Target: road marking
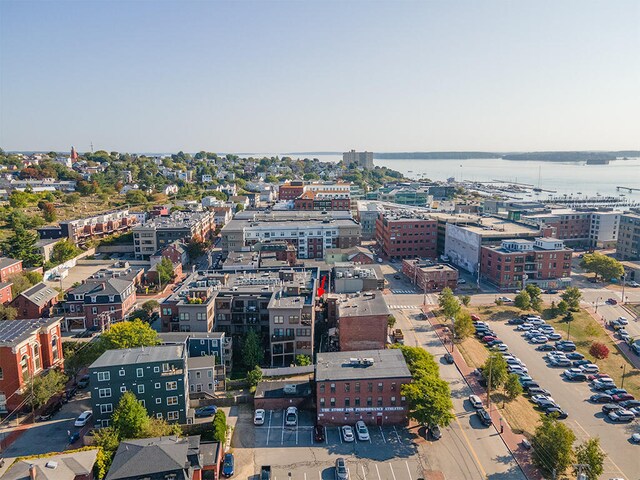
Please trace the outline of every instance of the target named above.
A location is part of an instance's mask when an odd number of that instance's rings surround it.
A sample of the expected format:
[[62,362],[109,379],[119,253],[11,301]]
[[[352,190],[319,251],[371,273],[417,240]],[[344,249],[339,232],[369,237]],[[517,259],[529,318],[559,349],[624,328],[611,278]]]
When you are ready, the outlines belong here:
[[409,480],[412,480],[412,478],[409,466],[407,461],[405,461],[405,465],[406,465],[409,477]]
[[366,480],[366,473],[363,465],[361,465],[363,477],[364,477],[364,480]]
[[304,476],[304,480],[306,480],[307,476],[305,471]]
[[[620,468],[606,452],[600,447],[600,450],[604,453],[606,457],[617,470],[624,478],[628,480],[628,478]],[[591,436],[582,426],[577,420],[574,420],[575,424],[587,435],[587,438],[591,438]]]
[[386,444],[387,443],[381,426],[379,426],[380,431],[383,441]]
[[282,428],[281,441],[281,445],[283,444],[284,440],[285,423],[285,419],[286,415],[283,415]]
[[486,471],[484,469],[478,457],[467,436],[462,425],[459,420],[457,416],[454,416],[454,418],[459,427],[467,445],[468,446],[473,458],[477,465],[483,477],[487,477]]
[[393,429],[397,437],[399,443],[402,443],[398,433],[395,426],[394,424]]
[[347,466],[348,476],[347,478],[351,478],[350,471],[348,467]]
[[326,426],[323,426],[324,431],[325,435],[325,444],[328,445],[328,435],[327,433]]
[[378,478],[378,480],[381,480],[380,474],[377,464],[374,464],[375,466]]
[[342,434],[339,426],[338,428],[338,432],[341,444],[343,443]]
[[268,430],[268,434],[266,444],[268,447],[269,441],[270,430],[272,415],[273,411],[271,410],[269,410],[269,417]]
[[395,474],[392,467],[391,463],[389,463],[389,466],[394,480],[396,480]]
[[296,445],[298,445],[298,433],[299,431],[298,424],[296,424]]

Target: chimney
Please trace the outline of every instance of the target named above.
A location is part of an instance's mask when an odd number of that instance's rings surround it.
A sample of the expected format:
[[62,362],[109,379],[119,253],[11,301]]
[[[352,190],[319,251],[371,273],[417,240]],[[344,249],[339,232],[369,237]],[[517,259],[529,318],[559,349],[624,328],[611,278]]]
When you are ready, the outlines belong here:
[[36,472],[36,467],[34,464],[30,464],[29,468],[29,472],[30,480],[36,480],[37,470]]

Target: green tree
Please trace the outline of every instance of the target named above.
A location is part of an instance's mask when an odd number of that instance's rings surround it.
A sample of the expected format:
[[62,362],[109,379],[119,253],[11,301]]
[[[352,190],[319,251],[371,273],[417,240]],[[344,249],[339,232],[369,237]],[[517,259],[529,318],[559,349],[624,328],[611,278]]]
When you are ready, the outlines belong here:
[[26,290],[35,284],[34,282],[33,284],[24,272],[11,275],[8,280],[12,283],[12,294],[13,298],[17,297],[20,293]]
[[456,337],[460,339],[464,339],[472,335],[474,331],[474,326],[470,314],[466,311],[459,312],[454,321],[454,332]]
[[295,364],[298,366],[308,366],[312,364],[310,355],[298,354],[300,355],[296,355],[295,360]]
[[387,319],[387,323],[388,329],[393,329],[396,323],[396,319],[395,316],[390,314]]
[[252,370],[248,371],[246,379],[250,387],[254,390],[257,385],[262,379],[263,375],[262,371],[260,367],[256,365]]
[[491,352],[489,357],[485,362],[482,368],[483,375],[491,389],[497,389],[507,382],[508,374],[507,364],[501,352]]
[[10,257],[22,260],[24,267],[33,267],[42,266],[43,258],[40,254],[37,245],[37,233],[27,230],[21,226],[14,227],[13,235],[9,237],[3,245],[4,255]]
[[579,303],[582,297],[582,293],[580,291],[577,287],[568,287],[562,294],[560,298],[567,303],[569,309],[576,311],[579,309]]
[[174,423],[170,425],[165,419],[161,419],[153,417],[149,417],[149,421],[147,425],[141,434],[139,438],[148,438],[166,436],[174,435],[179,436],[182,432],[182,431],[179,425]]
[[238,203],[235,204],[236,210],[236,212],[242,212],[245,208],[244,204]]
[[530,308],[531,308],[536,311],[540,312],[542,309],[543,302],[541,297],[537,296],[538,297],[532,297],[530,303]]
[[135,189],[134,190],[130,190],[126,193],[125,197],[128,204],[135,205],[143,205],[147,203],[147,197],[141,190]]
[[514,303],[515,307],[521,310],[528,310],[531,306],[531,297],[527,291],[523,290],[515,296]]
[[460,299],[461,303],[466,307],[470,306],[471,298],[469,295],[464,295],[460,297]]
[[227,424],[226,415],[222,409],[218,409],[215,414],[213,420],[213,435],[214,441],[218,442],[223,445],[227,444],[226,443],[228,426],[227,428]]
[[80,200],[81,196],[79,193],[70,193],[64,197],[64,202],[68,204],[73,205],[77,204]]
[[15,320],[17,317],[17,309],[13,307],[6,305],[4,305],[0,304],[0,320]]
[[514,400],[523,393],[523,388],[519,380],[520,377],[516,374],[509,374],[505,383],[504,388],[506,396],[510,400]]
[[532,456],[534,464],[549,476],[555,472],[558,475],[562,475],[572,462],[573,456],[572,444],[575,440],[575,435],[572,430],[555,418],[546,416],[542,416],[541,423],[536,429],[535,433],[532,440],[533,451]]
[[122,396],[112,416],[112,426],[117,433],[120,439],[140,438],[141,434],[148,428],[149,418],[146,408],[143,406],[132,392],[126,391]]
[[94,468],[96,473],[96,477],[100,480],[105,477],[111,465],[113,457],[118,447],[120,440],[116,431],[111,427],[105,427],[94,431],[94,438],[99,449],[99,451]]
[[619,261],[613,258],[596,252],[592,254],[585,254],[579,265],[588,272],[595,273],[596,279],[599,277],[606,281],[620,278],[624,273],[624,267]]
[[150,315],[159,308],[160,305],[158,301],[152,299],[145,302],[141,305],[141,309],[147,313],[147,315]]
[[439,376],[439,368],[433,356],[425,350],[421,348],[395,344],[391,348],[399,348],[402,352],[408,368],[414,379],[423,376]]
[[401,389],[401,393],[406,399],[409,411],[409,417],[423,425],[429,425],[433,424],[438,425],[445,426],[449,425],[454,418],[452,411],[453,407],[451,399],[451,395],[449,384],[440,378],[432,376],[423,376],[409,384],[404,384]]
[[14,190],[11,194],[9,198],[9,203],[11,207],[16,208],[26,208],[32,200],[32,195],[24,191]]
[[79,374],[81,370],[92,364],[105,350],[100,341],[96,342],[89,342],[85,343],[71,342],[63,342],[64,364],[65,373],[74,379]]
[[24,275],[31,284],[34,285],[42,281],[43,280],[43,276],[40,272],[34,271],[26,271],[28,272],[23,272]]
[[57,264],[59,264],[71,259],[81,253],[81,251],[74,243],[67,239],[65,239],[56,243],[53,247],[51,257],[51,261]]
[[448,288],[443,289],[439,297],[438,302],[444,316],[449,319],[454,319],[460,310],[461,308],[459,301],[453,294],[452,289]]
[[243,363],[247,370],[251,370],[262,363],[264,354],[260,339],[257,333],[253,330],[249,330],[245,336],[242,343],[242,357]]
[[131,321],[119,322],[112,325],[109,330],[103,333],[100,337],[99,342],[105,350],[114,349],[134,348],[144,346],[151,346],[159,344],[158,333],[147,324],[139,320]]
[[161,261],[155,265],[157,270],[160,282],[162,285],[166,285],[173,279],[174,275],[174,269],[173,264],[169,258],[163,257]]
[[29,404],[36,409],[46,404],[51,398],[62,390],[63,390],[67,380],[66,376],[60,370],[52,369],[47,372],[32,378],[28,380],[26,391],[32,393],[29,399]]
[[199,237],[196,237],[190,241],[187,245],[187,251],[190,258],[194,260],[205,254],[210,247],[211,246],[210,242],[206,241]]
[[566,314],[569,308],[568,303],[563,300],[562,300],[558,302],[557,307],[558,314]]
[[530,284],[527,284],[524,290],[529,294],[531,300],[532,299],[541,297],[542,291],[539,286],[533,283],[528,283]]
[[578,464],[588,465],[588,469],[586,470],[587,480],[598,480],[604,471],[604,462],[606,455],[600,447],[600,442],[598,436],[587,440],[576,447],[576,460]]
[[502,299],[498,298],[497,297],[494,301],[495,305],[498,306],[502,306],[504,305],[504,301]]

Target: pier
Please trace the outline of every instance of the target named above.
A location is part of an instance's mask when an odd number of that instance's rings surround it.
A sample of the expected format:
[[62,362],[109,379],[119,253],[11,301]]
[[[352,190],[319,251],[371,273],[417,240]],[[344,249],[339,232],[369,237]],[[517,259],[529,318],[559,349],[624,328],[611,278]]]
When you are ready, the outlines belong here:
[[616,190],[619,191],[623,190],[626,191],[630,192],[630,193],[634,191],[640,191],[640,188],[635,188],[623,186],[616,186]]

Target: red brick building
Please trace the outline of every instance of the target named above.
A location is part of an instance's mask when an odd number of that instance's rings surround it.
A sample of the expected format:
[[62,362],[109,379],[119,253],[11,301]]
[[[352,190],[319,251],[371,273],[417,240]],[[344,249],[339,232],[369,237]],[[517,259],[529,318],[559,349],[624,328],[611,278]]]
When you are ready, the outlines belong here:
[[2,282],[0,285],[0,304],[5,305],[10,302],[11,302],[13,298],[12,293],[12,288],[11,288],[13,284],[10,282]]
[[7,257],[0,257],[0,282],[7,282],[10,276],[14,275],[18,273],[22,272],[22,260],[18,260]]
[[431,258],[437,258],[437,220],[419,214],[396,211],[380,212],[376,222],[376,240],[383,255],[391,259],[416,258],[414,257]]
[[0,412],[10,411],[18,407],[24,399],[22,394],[27,378],[39,375],[51,367],[63,367],[63,357],[60,328],[61,316],[56,318],[4,321],[0,322]]
[[20,293],[10,304],[17,310],[17,318],[23,319],[47,317],[51,317],[53,313],[53,308],[58,302],[58,298],[59,292],[52,288],[41,282]]
[[512,240],[504,240],[500,246],[483,246],[481,250],[481,266],[480,271],[481,277],[503,290],[522,289],[524,284],[535,283],[541,288],[560,288],[570,283],[572,250],[565,247],[563,241],[553,238],[538,238],[534,241],[516,239]]
[[278,198],[281,200],[293,200],[300,196],[304,191],[304,182],[300,181],[293,181],[279,186],[279,191]]
[[336,425],[353,424],[360,419],[370,425],[379,425],[406,424],[408,411],[405,399],[401,393],[402,385],[410,383],[412,379],[402,353],[398,348],[386,350],[367,350],[363,351],[318,353],[315,373],[316,387],[317,423],[321,425]]
[[309,190],[305,192],[295,199],[294,200],[294,210],[300,210],[309,211],[313,210],[318,211],[337,211],[335,210],[348,211],[351,207],[351,202],[349,193],[340,193],[318,192]]
[[402,270],[409,280],[421,290],[426,292],[439,291],[447,287],[453,289],[457,288],[458,275],[458,271],[450,266],[441,264],[435,265],[431,262],[426,262],[419,259],[405,259],[402,263]]
[[352,351],[361,350],[384,349],[387,342],[388,330],[388,319],[390,312],[380,292],[366,292],[361,294],[346,295],[337,300],[337,326],[340,351]]

